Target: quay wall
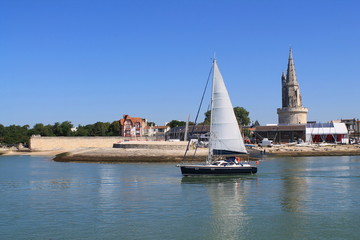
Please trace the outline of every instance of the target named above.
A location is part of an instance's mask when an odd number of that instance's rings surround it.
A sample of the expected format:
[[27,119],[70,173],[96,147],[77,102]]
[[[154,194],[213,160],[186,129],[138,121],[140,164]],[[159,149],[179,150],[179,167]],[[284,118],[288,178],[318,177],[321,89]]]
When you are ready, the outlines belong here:
[[92,147],[101,148],[108,148],[106,147],[112,148],[114,143],[122,142],[125,139],[121,137],[48,137],[34,136],[30,138],[30,147],[31,151],[43,151],[66,150],[71,150],[81,148],[88,148]]
[[73,150],[81,148],[112,148],[135,149],[147,149],[170,150],[185,150],[188,142],[177,142],[155,141],[151,139],[147,138],[138,138],[135,140],[131,140],[127,138],[118,136],[112,137],[50,137],[32,136],[30,139],[30,150],[34,152],[47,151],[60,151],[64,150],[66,151]]
[[[135,143],[137,142],[126,143],[126,142],[114,144],[112,148],[132,149],[145,149],[164,150],[180,150],[184,151],[186,150],[187,142],[178,142],[174,143],[168,142],[162,141],[164,142],[143,142]],[[192,146],[191,149],[195,149]]]

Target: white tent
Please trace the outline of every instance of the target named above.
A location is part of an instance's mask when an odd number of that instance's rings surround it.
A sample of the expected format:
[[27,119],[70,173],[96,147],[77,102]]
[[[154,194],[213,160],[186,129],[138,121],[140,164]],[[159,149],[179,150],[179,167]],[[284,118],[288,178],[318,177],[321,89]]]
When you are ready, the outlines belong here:
[[332,137],[335,142],[338,141],[338,137],[340,134],[341,138],[348,138],[348,131],[346,127],[345,123],[336,123],[330,122],[332,123],[323,123],[307,124],[306,129],[306,141],[308,142],[312,142],[314,136],[318,135],[319,136],[320,136],[322,141],[325,142],[328,137],[329,136],[333,136]]
[[346,127],[345,123],[315,123],[313,124],[307,124],[306,129],[306,141],[309,142],[313,141],[313,137],[317,135],[321,137],[322,141],[325,142],[328,136],[332,136],[332,137],[335,142],[338,141],[338,136],[341,135],[343,139],[348,137],[348,131]]

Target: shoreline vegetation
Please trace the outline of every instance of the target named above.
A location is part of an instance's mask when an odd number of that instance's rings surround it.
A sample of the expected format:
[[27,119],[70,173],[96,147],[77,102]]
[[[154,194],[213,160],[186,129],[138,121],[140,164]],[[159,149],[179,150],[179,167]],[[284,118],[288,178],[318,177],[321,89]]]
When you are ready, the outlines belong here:
[[[53,161],[64,162],[104,162],[108,163],[113,162],[131,162],[135,163],[140,162],[174,162],[179,163],[182,161],[186,147],[184,142],[175,143],[161,142],[148,142],[144,143],[138,142],[133,143],[124,143],[118,148],[95,148],[63,149],[44,151],[32,151],[28,149],[0,149],[0,155],[17,155],[46,156],[53,157]],[[313,144],[311,145],[296,146],[290,145],[275,145],[271,147],[254,147],[249,150],[251,160],[267,157],[282,157],[321,156],[337,156],[360,155],[360,145],[321,145]],[[195,151],[191,146],[186,159],[187,162],[201,162],[205,160],[208,152],[207,148],[198,148],[194,157]]]

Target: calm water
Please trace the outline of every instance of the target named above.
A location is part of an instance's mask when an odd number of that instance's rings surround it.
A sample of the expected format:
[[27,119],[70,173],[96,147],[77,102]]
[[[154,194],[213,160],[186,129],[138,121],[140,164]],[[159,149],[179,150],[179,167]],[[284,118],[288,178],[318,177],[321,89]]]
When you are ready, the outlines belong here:
[[46,157],[12,156],[0,156],[0,239],[7,239],[360,239],[360,156],[344,157],[316,157],[268,159],[260,163],[258,175],[241,177],[182,177],[179,169],[172,164],[117,164],[57,163]]

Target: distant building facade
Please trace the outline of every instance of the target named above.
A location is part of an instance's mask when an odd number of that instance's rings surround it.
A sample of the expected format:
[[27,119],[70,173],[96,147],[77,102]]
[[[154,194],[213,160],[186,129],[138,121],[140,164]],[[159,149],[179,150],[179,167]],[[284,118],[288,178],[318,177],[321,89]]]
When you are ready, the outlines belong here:
[[274,125],[261,126],[257,126],[254,132],[255,136],[256,142],[260,142],[263,138],[267,138],[271,140],[275,143],[288,143],[301,141],[305,141],[306,137],[306,124],[286,125],[278,125],[274,124]]
[[347,129],[349,133],[349,136],[350,140],[355,140],[355,142],[360,143],[360,123],[359,119],[358,119],[352,118],[354,119],[347,119],[335,120],[332,122],[343,123],[345,124]]
[[145,127],[144,128],[144,136],[147,137],[151,137],[156,139],[157,140],[165,140],[165,136],[166,134],[170,129],[170,127],[168,126],[147,126]]
[[123,115],[123,118],[119,120],[120,126],[120,136],[127,137],[142,137],[144,134],[144,129],[147,125],[147,120],[142,118],[136,117],[131,117],[128,115]]
[[128,115],[123,115],[123,118],[119,120],[120,126],[120,136],[130,138],[130,139],[137,138],[142,138],[142,140],[165,140],[165,135],[170,129],[170,127],[166,126],[148,126],[148,122],[145,118],[133,117],[132,117]]
[[287,72],[286,77],[283,72],[281,77],[282,83],[282,108],[277,108],[278,117],[278,121],[279,125],[284,124],[307,124],[307,117],[308,109],[303,107],[302,103],[302,99],[299,86],[296,75],[293,57],[292,56],[292,49],[290,48],[288,63]]
[[331,143],[348,143],[349,137],[348,131],[346,127],[345,123],[337,123],[333,122],[325,123],[314,123],[302,124],[284,125],[280,125],[260,126],[256,127],[255,136],[257,142],[260,142],[263,138],[267,138],[271,140],[275,143],[288,143],[299,142],[320,143],[324,142]]
[[[188,126],[188,128],[186,131],[186,126],[180,126],[172,128],[166,133],[166,139],[167,141],[172,140],[177,140],[184,141],[184,139],[199,139],[201,141],[208,141],[210,129],[210,125],[197,125],[195,126]],[[185,134],[187,134],[186,138],[185,138]]]

